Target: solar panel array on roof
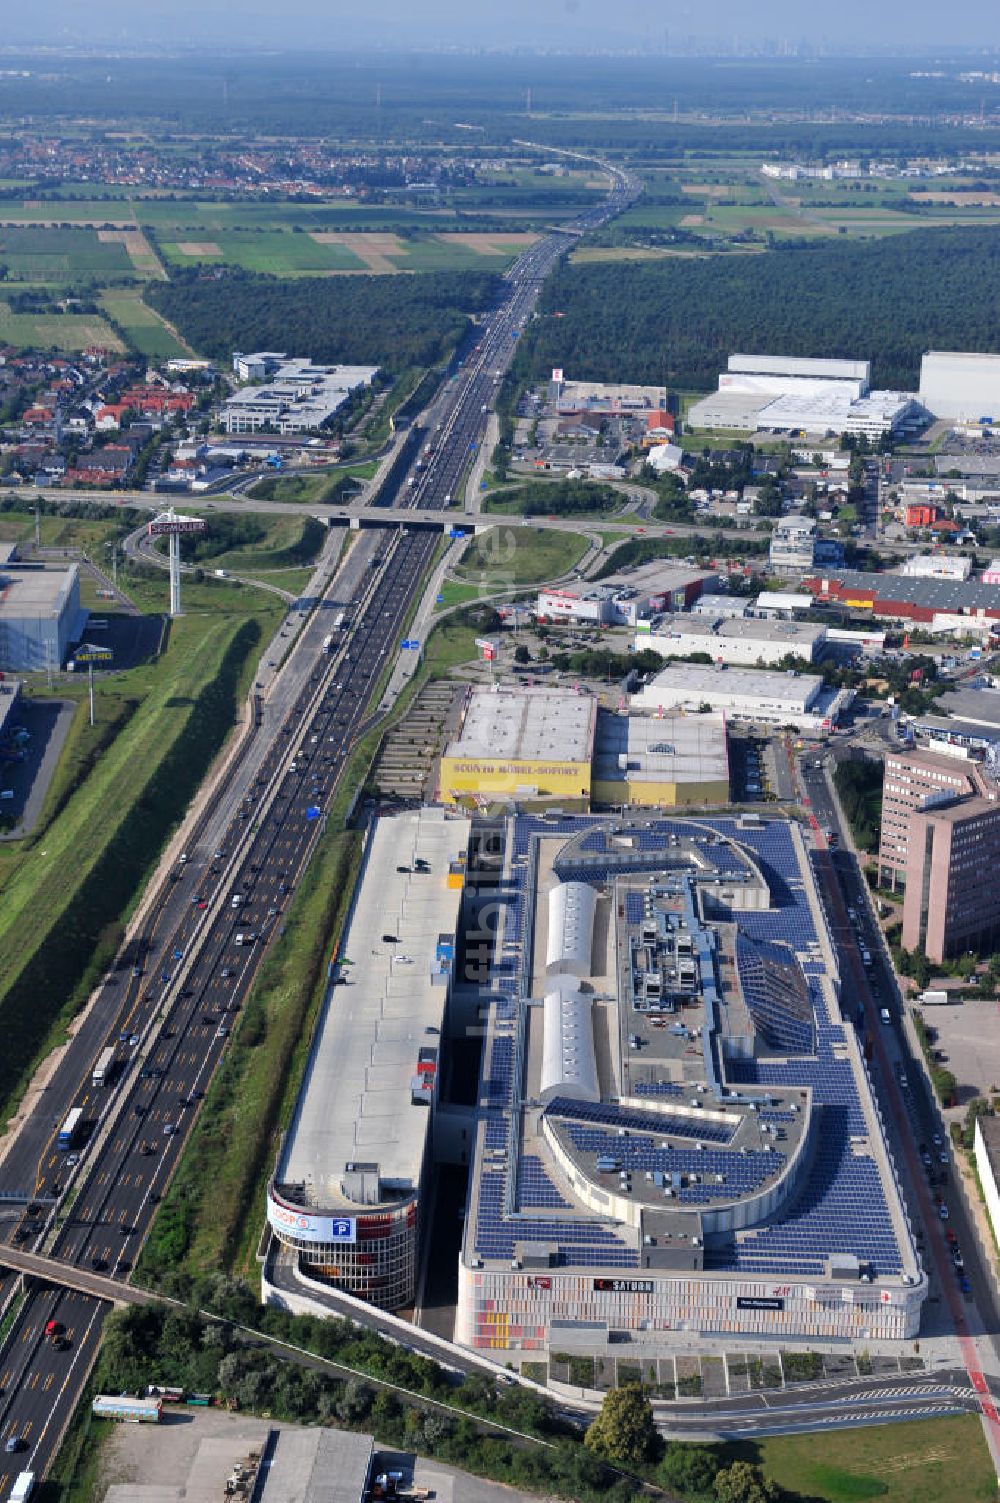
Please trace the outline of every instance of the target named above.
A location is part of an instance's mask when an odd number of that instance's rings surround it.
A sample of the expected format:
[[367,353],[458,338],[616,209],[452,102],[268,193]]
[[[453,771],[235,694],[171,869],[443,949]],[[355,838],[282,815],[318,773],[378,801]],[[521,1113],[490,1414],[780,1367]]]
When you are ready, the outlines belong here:
[[697,1140],[727,1143],[733,1138],[740,1120],[734,1117],[732,1123],[720,1123],[706,1117],[676,1114],[669,1112],[642,1112],[621,1107],[613,1103],[591,1103],[556,1097],[547,1107],[547,1115],[554,1118],[566,1118],[588,1123],[603,1124],[610,1128],[650,1132],[665,1136],[681,1136]]
[[[773,1225],[745,1232],[731,1248],[706,1253],[706,1267],[743,1274],[822,1276],[828,1257],[850,1251],[885,1275],[901,1272],[902,1260],[877,1163],[859,1147],[869,1131],[849,1058],[843,1057],[844,1028],[830,1021],[819,982],[825,969],[791,831],[779,820],[745,828],[732,819],[654,821],[634,848],[606,839],[607,822],[598,816],[561,819],[516,816],[510,824],[509,948],[504,946],[504,970],[490,1006],[503,1027],[493,1043],[485,1070],[485,1144],[495,1152],[504,1148],[514,1104],[514,1021],[530,958],[522,948],[530,926],[521,885],[530,867],[534,837],[575,839],[573,862],[553,862],[560,878],[582,877],[575,858],[587,859],[586,881],[602,882],[630,869],[649,872],[657,854],[671,850],[670,835],[697,839],[703,858],[720,872],[746,871],[738,851],[716,843],[718,834],[743,846],[760,866],[772,889],[772,907],[766,911],[740,911],[739,926],[759,957],[772,945],[785,957],[791,950],[807,973],[813,1055],[784,1061],[728,1061],[728,1082],[796,1089],[810,1087],[820,1114],[815,1161],[800,1195]],[[625,1152],[644,1174],[646,1162],[681,1167],[697,1157],[697,1173],[718,1160],[722,1182],[682,1185],[676,1200],[691,1207],[733,1193],[734,1185],[764,1183],[771,1159],[780,1168],[782,1154],[730,1154],[726,1148],[734,1130],[703,1118],[666,1120],[656,1113],[556,1099],[548,1108],[564,1130],[620,1159]],[[551,1242],[556,1266],[637,1267],[638,1256],[611,1223],[581,1216],[544,1216],[545,1209],[565,1210],[543,1165],[527,1154],[516,1170],[515,1196],[507,1195],[508,1176],[515,1172],[509,1161],[483,1163],[474,1238],[476,1254],[486,1259],[512,1259],[516,1242]],[[636,1082],[633,1093],[655,1099],[686,1098],[691,1088],[668,1081]],[[627,894],[626,922],[642,922],[642,894]],[[764,1108],[760,1122],[777,1126],[793,1114]],[[709,1145],[700,1152],[673,1141],[687,1138]]]
[[529,1208],[546,1208],[571,1209],[570,1205],[559,1192],[538,1156],[527,1154],[520,1156],[517,1173],[516,1201],[518,1209]]
[[758,1035],[769,1049],[786,1054],[812,1053],[815,1035],[812,1003],[807,983],[789,948],[771,941],[755,940],[738,928],[736,940],[736,959],[743,996]]
[[[566,1133],[576,1149],[615,1161],[617,1168],[637,1173],[649,1172],[664,1175],[699,1176],[699,1183],[678,1187],[678,1198],[691,1202],[722,1197],[732,1199],[751,1194],[784,1168],[786,1158],[777,1151],[741,1153],[715,1148],[700,1151],[696,1148],[660,1147],[666,1129],[657,1142],[649,1135],[624,1135],[570,1121],[566,1125]],[[713,1178],[722,1183],[710,1183]]]

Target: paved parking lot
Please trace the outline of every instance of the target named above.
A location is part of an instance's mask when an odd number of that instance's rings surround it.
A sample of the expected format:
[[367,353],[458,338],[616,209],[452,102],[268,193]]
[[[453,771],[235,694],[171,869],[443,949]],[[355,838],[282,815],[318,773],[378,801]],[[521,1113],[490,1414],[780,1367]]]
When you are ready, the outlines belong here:
[[1000,1091],[1000,1035],[996,1002],[984,999],[969,999],[961,1003],[924,1007],[920,1009],[926,1025],[937,1032],[933,1047],[947,1056],[941,1063],[954,1074],[958,1083],[959,1106],[946,1114],[949,1118],[958,1119],[964,1116],[966,1106],[973,1097]]
[[24,743],[25,760],[0,763],[0,787],[13,791],[15,797],[0,804],[5,817],[12,825],[0,835],[0,839],[17,839],[29,834],[37,821],[77,706],[72,700],[34,700],[23,698],[14,718],[29,733],[31,739]]

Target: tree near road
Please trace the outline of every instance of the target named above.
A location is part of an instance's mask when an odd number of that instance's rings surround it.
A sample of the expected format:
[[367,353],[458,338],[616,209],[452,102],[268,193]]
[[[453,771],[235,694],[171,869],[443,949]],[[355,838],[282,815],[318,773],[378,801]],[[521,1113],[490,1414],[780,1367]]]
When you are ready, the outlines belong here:
[[680,1442],[669,1442],[658,1469],[659,1480],[668,1488],[674,1488],[686,1497],[711,1497],[715,1479],[720,1470],[719,1457],[707,1447]]
[[633,1384],[608,1391],[604,1399],[601,1412],[585,1432],[585,1445],[596,1454],[608,1460],[625,1465],[638,1465],[652,1458],[660,1444],[654,1422],[651,1404],[638,1385]]
[[716,1475],[714,1486],[717,1503],[776,1503],[779,1496],[777,1487],[771,1480],[764,1477],[759,1468],[746,1461],[736,1461]]

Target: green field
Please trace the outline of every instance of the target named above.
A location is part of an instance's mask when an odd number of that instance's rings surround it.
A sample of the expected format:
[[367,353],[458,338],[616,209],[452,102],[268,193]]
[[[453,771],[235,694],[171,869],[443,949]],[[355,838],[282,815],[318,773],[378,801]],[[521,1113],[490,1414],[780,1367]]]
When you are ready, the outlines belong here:
[[134,268],[125,248],[120,242],[102,242],[94,228],[54,226],[50,227],[0,227],[0,266],[5,267],[8,281],[71,287],[84,278],[106,278],[132,275]]
[[[79,549],[92,555],[98,563],[104,562],[103,546],[111,540],[121,538],[128,529],[128,521],[124,518],[113,517],[91,518],[72,517],[61,512],[41,516],[39,530],[42,544],[47,547]],[[33,542],[35,534],[35,521],[32,500],[28,497],[17,496],[9,508],[6,504],[0,511],[0,541]],[[136,512],[129,512],[130,517],[137,518]]]
[[378,461],[373,460],[318,471],[314,474],[276,475],[257,482],[249,491],[253,498],[305,505],[328,502],[332,504],[341,499],[337,489],[341,482],[352,479],[359,482],[372,479],[378,467]]
[[196,563],[205,570],[220,568],[242,575],[268,577],[276,571],[308,571],[318,557],[327,537],[327,528],[315,518],[293,515],[248,514],[208,515],[208,529],[182,555],[187,561]]
[[768,1437],[756,1445],[765,1473],[793,1495],[817,1503],[858,1503],[879,1498],[884,1503],[990,1503],[997,1497],[997,1479],[978,1416],[968,1415],[796,1436]]
[[121,329],[139,353],[153,359],[189,356],[191,351],[153,310],[146,305],[138,291],[110,289],[103,292],[99,304]]
[[322,274],[336,271],[362,272],[367,269],[363,260],[342,245],[318,243],[310,234],[276,230],[237,230],[205,236],[195,236],[183,241],[159,240],[159,249],[170,266],[188,266],[201,263],[234,265],[248,271],[286,277]]
[[189,199],[172,197],[134,197],[126,202],[106,202],[99,199],[67,199],[56,201],[12,200],[0,202],[0,225],[89,225],[128,228],[149,228],[166,238],[207,238],[198,231],[226,232],[239,229],[286,229],[298,224],[307,229],[426,227],[430,218],[442,218],[442,211],[436,208],[423,211],[403,206],[361,204],[349,199],[294,204],[283,200],[268,201]]
[[122,342],[102,317],[89,314],[13,314],[8,303],[0,301],[0,341],[21,347],[50,348],[68,352],[78,351],[94,345],[115,351],[123,350]]
[[483,594],[482,588],[477,584],[462,583],[454,579],[446,579],[442,584],[440,592],[441,599],[436,605],[435,610],[441,612],[447,610],[457,605],[470,604],[480,599]]
[[352,237],[352,245],[317,240],[310,234],[288,229],[240,229],[194,235],[187,239],[159,239],[159,250],[170,268],[200,264],[237,266],[247,271],[286,277],[348,272],[373,273],[464,270],[504,270],[521,248],[514,242],[503,243],[503,231],[497,231],[498,254],[486,253],[468,244],[439,239],[433,234],[400,238],[390,234],[389,240],[371,230],[370,257],[364,244]]
[[562,576],[575,568],[589,548],[587,540],[579,534],[554,529],[498,526],[478,535],[467,547],[454,573],[460,581],[468,581],[487,593],[507,588],[536,584]]

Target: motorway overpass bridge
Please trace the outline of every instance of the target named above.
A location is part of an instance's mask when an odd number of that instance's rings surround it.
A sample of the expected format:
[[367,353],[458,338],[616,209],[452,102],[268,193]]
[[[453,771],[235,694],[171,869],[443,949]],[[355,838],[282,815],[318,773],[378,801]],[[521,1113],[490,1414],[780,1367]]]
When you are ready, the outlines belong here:
[[43,1254],[4,1244],[0,1246],[0,1266],[29,1277],[106,1301],[118,1306],[129,1304],[139,1305],[153,1301],[172,1304],[177,1303],[145,1290],[134,1288],[124,1282]]

